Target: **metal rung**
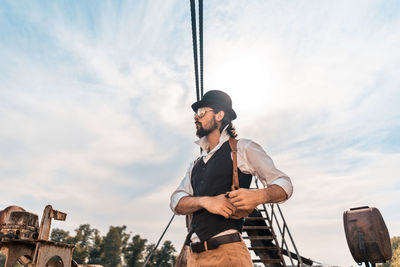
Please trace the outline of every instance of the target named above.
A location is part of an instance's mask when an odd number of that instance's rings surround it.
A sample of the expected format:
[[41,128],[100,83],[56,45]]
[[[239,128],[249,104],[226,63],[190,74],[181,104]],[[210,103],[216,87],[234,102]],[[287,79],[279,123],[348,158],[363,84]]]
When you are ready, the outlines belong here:
[[281,263],[282,261],[283,260],[277,259],[263,259],[265,260],[260,259],[251,260],[254,262],[252,263]]
[[247,217],[244,219],[249,221],[256,220],[260,220],[264,221],[266,219],[262,217]]
[[271,236],[245,236],[247,237],[242,237],[243,239],[258,240],[271,240],[274,238]]
[[258,229],[270,229],[270,227],[268,226],[243,226],[243,230],[247,230]]
[[279,248],[275,246],[271,246],[273,247],[248,247],[249,250],[279,250]]

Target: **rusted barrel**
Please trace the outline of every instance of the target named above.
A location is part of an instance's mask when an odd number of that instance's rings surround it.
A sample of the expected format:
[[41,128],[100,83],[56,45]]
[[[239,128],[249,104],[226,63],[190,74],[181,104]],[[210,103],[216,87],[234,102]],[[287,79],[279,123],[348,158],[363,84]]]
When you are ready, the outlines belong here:
[[392,252],[390,239],[388,231],[384,221],[378,209],[373,207],[364,206],[364,207],[353,208],[348,211],[345,211],[343,215],[344,225],[347,242],[354,260],[359,263],[365,262],[378,263],[384,263],[392,257]]

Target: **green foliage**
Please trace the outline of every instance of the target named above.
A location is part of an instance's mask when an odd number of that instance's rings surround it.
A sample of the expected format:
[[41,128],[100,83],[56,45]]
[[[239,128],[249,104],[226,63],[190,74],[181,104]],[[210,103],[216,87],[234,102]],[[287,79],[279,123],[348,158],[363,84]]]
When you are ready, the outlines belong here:
[[[176,258],[173,253],[176,252],[176,251],[171,242],[172,241],[165,241],[160,249],[156,249],[156,250],[151,257],[149,261],[147,266],[152,267],[171,267],[175,265],[176,259]],[[154,248],[155,244],[151,244],[146,247],[147,252],[148,256]]]
[[165,241],[161,249],[157,249],[155,254],[155,258],[156,266],[171,267],[175,265],[176,257],[172,254],[176,251],[171,242],[172,241]]
[[104,238],[103,250],[101,256],[102,262],[105,267],[116,267],[121,264],[121,260],[122,252],[127,244],[129,238],[129,234],[125,233],[126,226],[119,227],[117,226],[110,226],[109,231]]
[[[140,235],[134,235],[130,240],[130,234],[126,233],[126,226],[110,226],[109,230],[106,236],[101,236],[97,229],[91,228],[89,224],[82,224],[75,231],[75,236],[71,236],[69,232],[59,229],[53,229],[51,235],[51,240],[58,242],[73,244],[75,245],[73,259],[79,264],[99,264],[105,267],[117,267],[121,266],[138,267],[143,266],[147,256],[154,249],[155,244],[147,244],[147,240],[140,237]],[[162,247],[156,250],[153,254],[148,264],[149,267],[171,267],[175,265],[175,249],[170,241],[165,241]],[[3,258],[0,253],[0,267],[2,267],[1,262]]]
[[79,226],[79,228],[75,229],[75,233],[76,233],[74,237],[70,236],[68,231],[65,231],[57,228],[52,230],[51,236],[51,240],[58,242],[73,244],[76,246],[73,252],[73,259],[78,263],[82,264],[87,262],[91,251],[94,250],[96,245],[94,241],[95,235],[99,231],[96,229],[91,229],[90,224],[84,224]]
[[70,236],[68,231],[65,231],[61,229],[55,228],[54,228],[51,233],[50,239],[53,241],[58,242],[64,243],[73,244],[74,242],[73,238]]
[[396,267],[400,266],[400,237],[393,237],[391,238],[392,252],[392,256],[391,260],[383,264],[378,265],[381,267]]
[[134,267],[143,266],[144,262],[144,254],[143,254],[146,248],[146,244],[147,240],[140,237],[140,235],[136,235],[132,237],[132,241],[128,244],[124,252],[124,258],[126,262],[126,265],[130,267]]
[[[156,266],[155,259],[155,257],[156,253],[157,255],[156,250],[151,256],[148,262],[147,266],[151,267]],[[155,244],[150,244],[148,245],[147,245],[145,249],[146,258],[147,260],[147,258],[153,250],[155,246]]]
[[89,251],[91,248],[91,237],[93,233],[94,230],[90,228],[90,224],[84,224],[79,226],[79,228],[75,229],[76,234],[74,238],[73,238],[75,246],[75,248],[73,252],[73,259],[77,262],[82,263],[86,263],[87,260],[89,255]]
[[103,237],[101,237],[99,231],[96,229],[94,229],[93,234],[92,241],[93,239],[93,244],[89,251],[88,262],[88,264],[102,264],[101,253],[102,255],[103,247]]
[[0,253],[0,267],[4,267],[5,263],[6,257],[1,251]]

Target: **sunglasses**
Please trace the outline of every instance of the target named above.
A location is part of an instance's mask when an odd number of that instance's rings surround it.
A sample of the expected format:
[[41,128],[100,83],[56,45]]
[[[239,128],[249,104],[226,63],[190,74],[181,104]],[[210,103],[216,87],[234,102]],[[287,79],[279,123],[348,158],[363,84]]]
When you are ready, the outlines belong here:
[[196,117],[201,118],[205,116],[207,112],[211,111],[215,111],[212,109],[208,109],[207,111],[207,109],[203,107],[204,108],[200,108],[195,112],[194,117],[198,116]]

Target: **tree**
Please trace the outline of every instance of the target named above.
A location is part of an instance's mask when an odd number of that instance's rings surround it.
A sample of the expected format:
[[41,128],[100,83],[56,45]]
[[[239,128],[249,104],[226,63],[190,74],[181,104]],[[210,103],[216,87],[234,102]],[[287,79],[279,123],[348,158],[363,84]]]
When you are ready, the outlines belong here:
[[[156,249],[156,250],[151,257],[148,263],[148,267],[171,267],[175,265],[176,259],[174,252],[176,251],[171,242],[171,241],[166,240],[163,244],[163,245],[160,249]],[[152,244],[151,244],[146,247],[147,255],[149,255],[156,245]]]
[[88,264],[102,264],[102,260],[101,257],[103,249],[104,244],[103,241],[103,237],[102,237],[97,229],[94,229],[93,234],[93,244],[89,251],[88,260]]
[[[73,259],[80,264],[99,264],[105,267],[118,267],[122,266],[137,267],[143,266],[145,260],[154,248],[155,244],[147,244],[147,240],[142,238],[137,234],[133,236],[129,243],[130,234],[126,233],[126,226],[110,226],[109,230],[106,236],[101,236],[99,231],[95,228],[91,228],[89,224],[81,224],[75,231],[75,236],[70,236],[69,232],[56,228],[52,230],[51,237],[51,241],[66,243],[76,245],[73,254]],[[170,241],[165,241],[162,247],[154,252],[148,264],[149,267],[171,267],[175,265],[176,258],[174,254],[175,249]],[[4,258],[0,255],[0,264]],[[124,263],[120,262],[124,258]]]
[[55,228],[54,228],[51,233],[50,239],[53,241],[58,242],[72,244],[74,243],[74,239],[70,236],[68,231],[65,231],[61,229]]
[[[155,248],[155,244],[148,244],[150,245],[146,245],[145,249],[146,261],[147,259],[150,255],[150,254],[153,250]],[[156,266],[155,259],[155,258],[157,251],[153,251],[155,252],[153,253],[148,261],[148,262],[147,266],[151,267],[155,267]]]
[[386,263],[379,265],[381,267],[396,267],[400,266],[400,237],[392,237],[391,240],[392,252],[392,256],[391,260],[386,262]]
[[6,257],[1,251],[0,253],[0,267],[4,267],[5,263]]
[[132,237],[132,241],[128,244],[124,252],[124,258],[128,267],[135,267],[142,266],[144,262],[144,257],[143,252],[145,251],[146,245],[147,240],[140,237],[140,235],[136,235]]
[[117,226],[110,226],[109,230],[107,234],[104,238],[102,251],[101,256],[102,264],[106,267],[116,267],[121,265],[121,259],[122,251],[124,251],[130,235],[126,233],[125,234],[126,226],[119,227]]
[[[56,228],[52,230],[51,237],[51,241],[66,243],[75,245],[75,248],[73,252],[73,258],[77,263],[82,264],[87,263],[89,260],[90,252],[94,255],[93,251],[99,250],[98,246],[101,244],[102,238],[98,235],[99,231],[96,229],[92,229],[89,224],[83,224],[78,227],[75,231],[75,237],[70,236],[68,231],[61,230]],[[96,244],[96,238],[100,239]],[[100,263],[98,260],[96,263]]]
[[163,245],[160,249],[156,251],[155,260],[156,266],[165,267],[171,267],[175,265],[176,257],[174,256],[174,252],[176,252],[176,251],[171,242],[171,241],[166,240],[163,244]]
[[76,234],[74,238],[73,239],[73,243],[75,244],[75,248],[73,252],[73,258],[77,263],[81,263],[82,264],[87,262],[90,250],[91,250],[92,244],[93,234],[95,230],[96,229],[91,229],[90,225],[88,224],[84,224],[79,226],[79,228],[75,229]]

